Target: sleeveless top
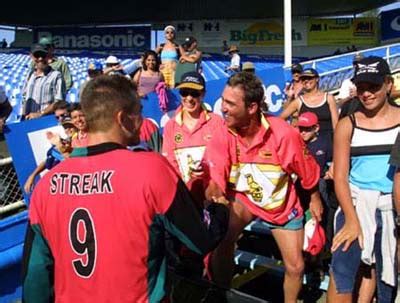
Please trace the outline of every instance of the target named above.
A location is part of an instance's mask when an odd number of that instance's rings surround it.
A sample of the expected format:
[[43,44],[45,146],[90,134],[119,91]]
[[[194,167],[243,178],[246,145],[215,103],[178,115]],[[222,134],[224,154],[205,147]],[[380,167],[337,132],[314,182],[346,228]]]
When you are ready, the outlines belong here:
[[155,90],[156,85],[160,82],[160,75],[150,76],[144,76],[142,73],[139,78],[138,89],[139,94],[144,96],[151,92]]
[[177,61],[178,59],[178,54],[176,50],[174,49],[163,49],[161,52],[160,57],[162,62],[167,61]]
[[400,130],[400,123],[391,127],[383,129],[368,129],[357,126],[354,114],[349,116],[353,127],[351,141],[350,157],[351,159],[351,166],[349,174],[349,182],[354,185],[362,189],[375,190],[384,193],[392,193],[393,179],[395,168],[388,163],[392,147]]
[[301,94],[299,97],[301,104],[299,112],[299,116],[300,115],[305,112],[312,112],[316,114],[319,120],[320,132],[328,132],[332,133],[333,131],[331,114],[328,102],[328,93],[325,93],[323,101],[319,104],[315,106],[308,105],[305,101],[303,96]]

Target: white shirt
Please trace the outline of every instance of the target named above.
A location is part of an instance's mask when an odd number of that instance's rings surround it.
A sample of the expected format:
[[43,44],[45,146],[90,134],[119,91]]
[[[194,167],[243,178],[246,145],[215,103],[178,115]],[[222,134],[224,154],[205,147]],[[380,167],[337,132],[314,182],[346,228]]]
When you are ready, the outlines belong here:
[[240,66],[240,56],[236,53],[235,52],[232,56],[231,60],[230,67],[235,67],[239,68]]

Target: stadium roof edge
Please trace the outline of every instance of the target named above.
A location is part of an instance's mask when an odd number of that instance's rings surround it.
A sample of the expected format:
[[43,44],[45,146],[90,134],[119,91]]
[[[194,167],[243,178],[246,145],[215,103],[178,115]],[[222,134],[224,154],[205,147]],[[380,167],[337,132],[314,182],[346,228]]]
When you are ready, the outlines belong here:
[[[148,23],[158,23],[181,20],[225,19],[223,20],[244,19],[283,18],[283,0],[266,1],[252,0],[176,0],[172,1],[154,0],[150,4],[144,1],[128,1],[115,0],[111,2],[101,2],[90,0],[82,1],[72,0],[68,1],[68,5],[64,5],[63,11],[51,0],[42,0],[40,4],[33,2],[8,1],[6,9],[0,11],[0,24],[5,25],[29,27],[44,25],[84,25]],[[324,0],[297,0],[292,2],[292,16],[324,16],[356,14],[388,4],[396,2],[392,0]]]

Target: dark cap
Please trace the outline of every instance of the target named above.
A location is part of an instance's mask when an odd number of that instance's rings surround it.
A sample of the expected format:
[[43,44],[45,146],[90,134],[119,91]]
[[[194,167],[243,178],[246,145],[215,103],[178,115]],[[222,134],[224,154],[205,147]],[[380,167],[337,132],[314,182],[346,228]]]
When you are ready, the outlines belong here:
[[41,44],[47,47],[52,46],[53,46],[53,41],[51,37],[43,37],[39,40],[39,44]]
[[186,37],[183,43],[183,45],[188,47],[192,45],[193,43],[197,41],[196,38],[192,37],[194,36],[188,36],[190,37]]
[[196,72],[189,72],[182,75],[180,83],[177,87],[178,89],[187,88],[197,90],[204,90],[205,88],[205,81],[201,74],[200,74]]
[[387,62],[383,58],[374,56],[370,56],[363,59],[358,62],[355,69],[355,75],[353,81],[357,86],[357,83],[364,82],[381,85],[384,82],[385,76],[390,75],[390,69]]
[[308,68],[303,70],[300,76],[300,78],[305,77],[319,77],[319,73],[314,69],[312,68]]
[[296,63],[292,65],[291,67],[291,71],[292,75],[294,73],[302,73],[303,69],[302,65],[298,63]]
[[44,45],[40,44],[33,44],[31,48],[31,53],[34,55],[38,53],[41,53],[46,55],[48,54],[48,50],[47,49]]

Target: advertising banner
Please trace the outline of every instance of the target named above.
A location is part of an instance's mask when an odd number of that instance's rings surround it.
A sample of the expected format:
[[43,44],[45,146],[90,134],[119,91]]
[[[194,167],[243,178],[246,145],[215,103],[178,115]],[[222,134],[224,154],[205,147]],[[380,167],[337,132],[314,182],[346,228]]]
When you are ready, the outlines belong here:
[[129,27],[60,27],[38,28],[34,31],[34,41],[38,41],[43,37],[51,37],[56,48],[61,49],[89,49],[93,50],[100,49],[122,49],[145,50],[150,48],[151,42],[151,26],[133,26]]
[[395,9],[397,10],[393,10],[382,12],[381,15],[381,41],[385,41],[395,39],[399,39],[400,37],[400,9]]
[[308,45],[345,45],[343,46],[352,45],[377,45],[377,23],[375,18],[346,18],[324,19],[315,19],[313,18],[308,21]]
[[[221,47],[225,40],[230,45],[259,47],[272,46],[283,46],[284,37],[284,33],[282,21],[277,19],[270,19],[259,21],[241,21],[241,22],[217,20],[189,21],[180,21],[171,23],[176,29],[176,39],[177,43],[181,43],[187,36],[193,36],[198,40],[200,47]],[[294,46],[306,45],[307,41],[307,21],[303,20],[295,20],[293,23],[292,37]],[[167,24],[154,24],[152,29],[163,30]]]

